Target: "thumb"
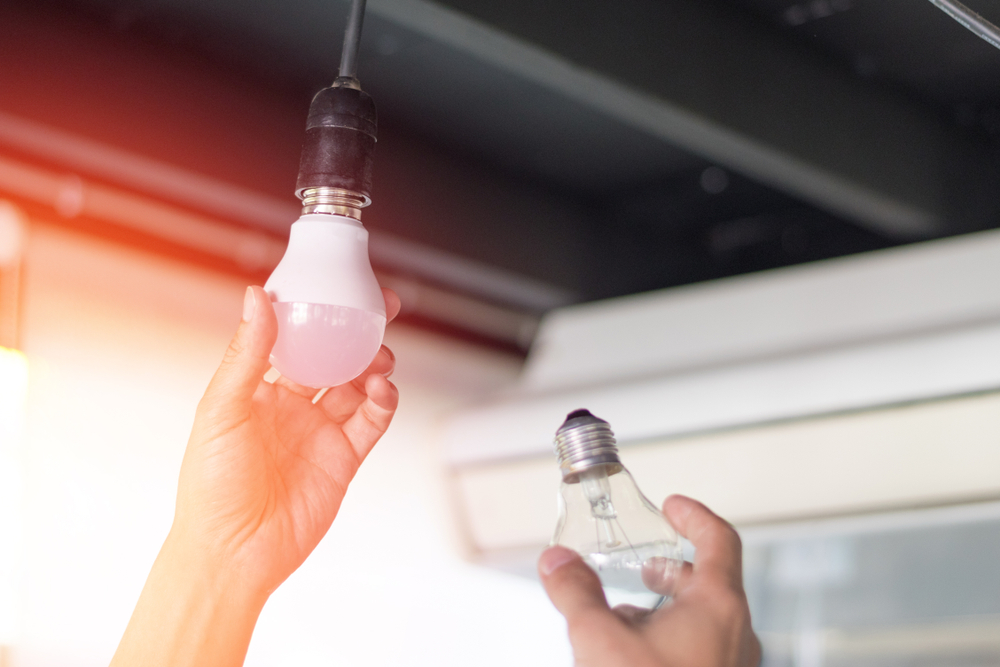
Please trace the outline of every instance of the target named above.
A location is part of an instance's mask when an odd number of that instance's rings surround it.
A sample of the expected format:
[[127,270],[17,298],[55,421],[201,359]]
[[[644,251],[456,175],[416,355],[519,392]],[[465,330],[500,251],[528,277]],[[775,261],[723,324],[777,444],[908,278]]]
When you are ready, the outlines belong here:
[[545,550],[539,559],[538,570],[543,585],[548,596],[558,611],[564,616],[571,627],[583,617],[594,614],[611,614],[597,574],[587,565],[577,553],[564,547],[557,546]]
[[202,404],[212,415],[217,426],[225,428],[243,419],[249,411],[250,402],[257,387],[270,367],[269,356],[277,336],[277,322],[269,297],[261,287],[253,286],[247,288],[244,299],[242,321],[205,393]]

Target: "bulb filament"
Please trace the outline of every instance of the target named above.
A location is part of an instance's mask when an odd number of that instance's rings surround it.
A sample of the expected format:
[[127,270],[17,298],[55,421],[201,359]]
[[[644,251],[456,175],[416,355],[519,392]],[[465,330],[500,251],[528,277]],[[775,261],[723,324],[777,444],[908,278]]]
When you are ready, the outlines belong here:
[[617,513],[610,497],[611,492],[608,478],[603,470],[597,470],[590,474],[585,474],[581,476],[584,493],[590,503],[592,516],[596,519],[597,533],[597,540],[601,549],[613,549],[621,544],[614,528],[614,523],[617,523]]
[[602,552],[621,546],[623,539],[638,558],[638,554],[622,527],[611,499],[610,481],[603,467],[599,467],[591,471],[586,471],[581,475],[580,480],[584,493],[590,504],[592,517],[596,519],[597,541],[599,548]]

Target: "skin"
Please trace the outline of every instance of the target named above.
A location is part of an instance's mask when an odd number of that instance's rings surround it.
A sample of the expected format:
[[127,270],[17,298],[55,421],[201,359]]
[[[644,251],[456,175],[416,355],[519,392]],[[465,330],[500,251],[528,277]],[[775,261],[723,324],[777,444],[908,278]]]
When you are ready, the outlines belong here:
[[[349,484],[364,459],[388,427],[398,403],[398,391],[388,379],[396,359],[384,345],[366,371],[354,381],[329,390],[314,402],[317,391],[281,378],[271,385],[262,378],[270,368],[268,357],[277,335],[277,324],[270,300],[261,287],[250,287],[245,298],[243,320],[200,404],[181,468],[174,523],[154,564],[111,666],[235,666],[243,663],[255,623],[269,595],[306,559],[333,523]],[[399,312],[399,299],[393,292],[383,289],[389,320]]]
[[[396,360],[385,346],[360,378],[321,394],[282,378],[271,384],[263,380],[278,327],[270,301],[260,286],[248,288],[242,322],[199,406],[181,470],[174,522],[154,564],[112,663],[112,667],[225,667],[243,664],[256,621],[270,594],[306,559],[333,523],[351,479],[392,420],[399,394],[388,378]],[[674,526],[697,546],[696,563],[682,574],[673,604],[650,615],[626,608],[609,609],[595,574],[571,550],[551,548],[540,557],[539,570],[547,593],[566,619],[578,666],[587,667],[630,666],[755,667],[761,658],[742,587],[739,538],[731,527],[694,500],[676,496],[668,499],[664,510]],[[383,290],[390,321],[399,311],[399,299],[391,291]]]
[[732,527],[697,501],[681,496],[671,496],[664,503],[664,513],[681,535],[687,537],[696,547],[695,562],[684,567],[672,603],[650,614],[625,605],[610,609],[597,576],[574,551],[556,546],[542,553],[538,569],[547,594],[565,619],[577,667],[757,667],[761,659],[760,644],[751,627],[749,609],[743,587],[740,538]]

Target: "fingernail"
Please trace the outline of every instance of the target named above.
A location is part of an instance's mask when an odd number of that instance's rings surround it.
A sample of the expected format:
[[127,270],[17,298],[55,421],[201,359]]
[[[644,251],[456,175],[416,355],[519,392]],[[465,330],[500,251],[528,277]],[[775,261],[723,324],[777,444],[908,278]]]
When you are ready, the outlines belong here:
[[556,547],[548,550],[543,553],[539,568],[543,576],[548,576],[564,565],[578,558],[576,553],[568,549],[560,547]]
[[391,363],[390,369],[387,371],[380,374],[387,378],[394,372],[394,370],[396,359],[394,353],[387,347],[383,345],[381,348],[381,352],[384,352],[390,361]]
[[253,317],[256,305],[256,298],[252,287],[248,287],[245,294],[243,309],[242,320],[245,322],[249,322]]

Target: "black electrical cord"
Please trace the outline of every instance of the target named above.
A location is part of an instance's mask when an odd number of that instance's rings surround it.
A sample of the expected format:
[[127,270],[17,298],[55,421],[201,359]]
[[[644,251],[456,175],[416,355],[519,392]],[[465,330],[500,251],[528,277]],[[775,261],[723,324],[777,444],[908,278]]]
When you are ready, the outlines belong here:
[[377,138],[377,112],[372,98],[362,90],[356,77],[359,46],[366,0],[353,0],[345,32],[339,75],[332,84],[316,93],[310,105],[295,192],[303,201],[303,210],[309,213],[329,213],[359,218],[361,209],[371,202],[373,154]]
[[339,77],[356,79],[357,67],[357,62],[360,45],[360,39],[364,15],[366,0],[352,0],[351,10],[346,28],[339,70]]
[[956,0],[929,0],[935,5],[969,30],[995,47],[1000,49],[1000,28]]

